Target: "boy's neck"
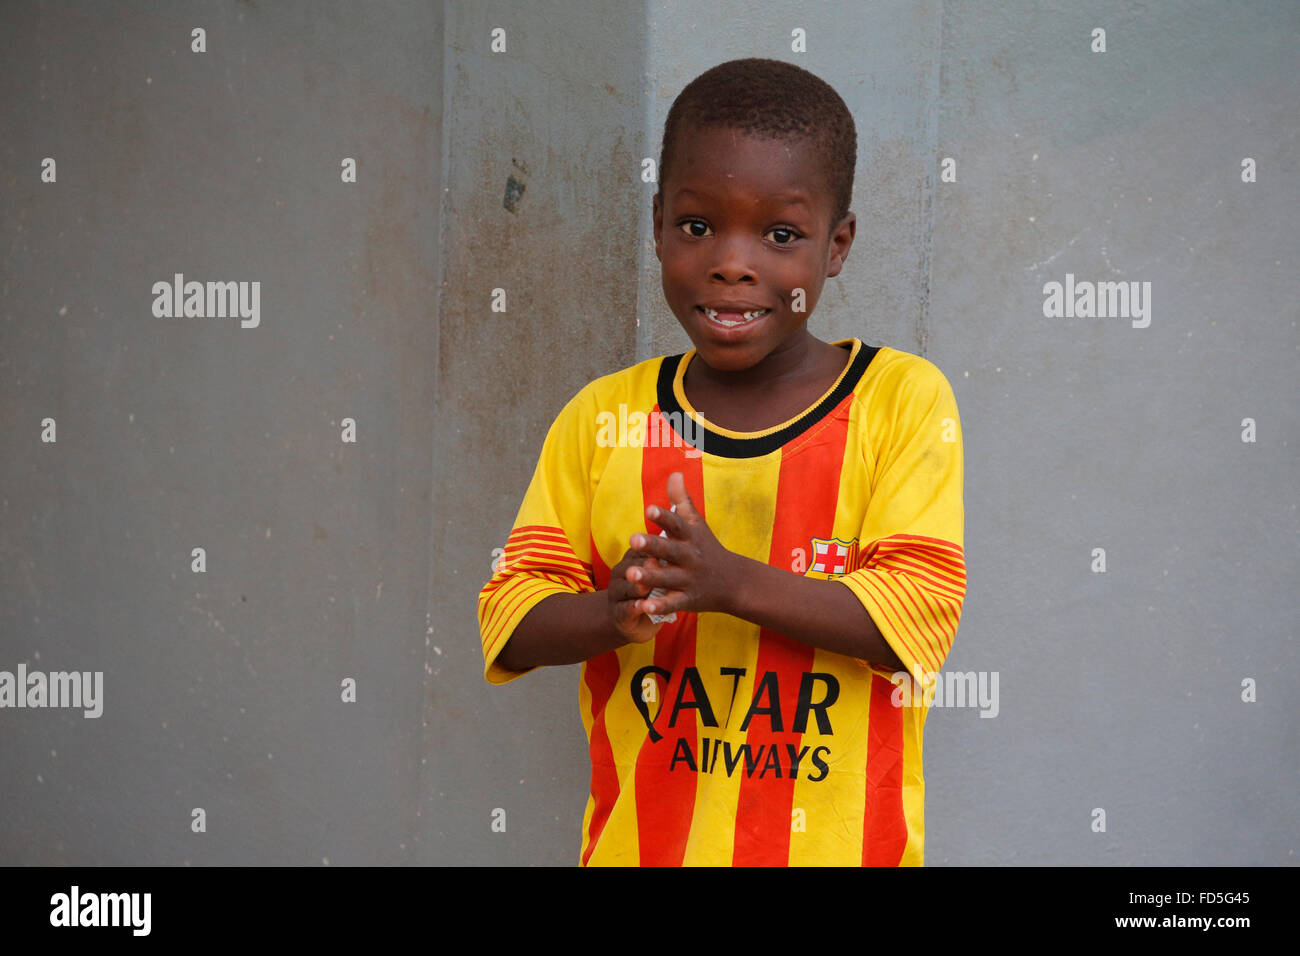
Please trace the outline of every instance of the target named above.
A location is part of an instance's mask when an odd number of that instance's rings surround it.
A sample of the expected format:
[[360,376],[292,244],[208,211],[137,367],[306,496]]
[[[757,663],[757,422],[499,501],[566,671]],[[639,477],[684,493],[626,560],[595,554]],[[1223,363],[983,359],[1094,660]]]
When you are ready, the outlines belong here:
[[824,342],[806,333],[788,347],[775,351],[750,368],[734,371],[718,370],[706,364],[697,353],[688,364],[682,380],[688,403],[713,424],[736,431],[760,431],[789,420],[815,403],[834,383],[849,363],[847,349]]
[[811,377],[820,377],[829,365],[837,365],[837,374],[846,364],[844,349],[818,339],[806,330],[801,335],[792,337],[793,341],[786,343],[749,368],[734,371],[720,370],[708,365],[697,351],[688,366],[683,385],[695,384],[701,387],[748,391],[767,390],[785,383],[796,383]]

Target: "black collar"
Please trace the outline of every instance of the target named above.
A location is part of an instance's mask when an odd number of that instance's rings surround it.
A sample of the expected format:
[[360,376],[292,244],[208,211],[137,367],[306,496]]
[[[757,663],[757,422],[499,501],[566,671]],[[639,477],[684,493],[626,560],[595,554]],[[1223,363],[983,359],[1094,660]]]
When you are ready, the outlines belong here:
[[751,458],[765,455],[783,446],[819,422],[857,386],[880,347],[867,346],[856,339],[832,343],[851,351],[857,350],[850,363],[830,392],[813,407],[775,431],[753,437],[738,437],[713,431],[696,419],[690,427],[677,427],[689,417],[678,401],[674,387],[683,359],[694,351],[663,357],[657,380],[657,399],[660,410],[685,443],[716,456],[731,458]]

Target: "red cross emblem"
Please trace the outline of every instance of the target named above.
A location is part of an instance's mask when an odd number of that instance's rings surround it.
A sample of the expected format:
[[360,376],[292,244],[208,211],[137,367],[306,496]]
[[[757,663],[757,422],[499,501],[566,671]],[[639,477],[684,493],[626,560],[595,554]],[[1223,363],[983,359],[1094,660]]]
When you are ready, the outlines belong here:
[[843,541],[839,539],[826,539],[812,538],[813,560],[809,570],[816,573],[838,576],[848,573],[856,555],[858,541]]

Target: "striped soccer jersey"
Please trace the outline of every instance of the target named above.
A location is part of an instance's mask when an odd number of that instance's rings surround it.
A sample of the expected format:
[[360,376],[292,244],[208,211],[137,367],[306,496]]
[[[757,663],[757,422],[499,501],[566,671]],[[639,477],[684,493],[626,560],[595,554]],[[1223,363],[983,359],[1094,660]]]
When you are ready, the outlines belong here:
[[[695,351],[646,361],[593,381],[568,402],[551,427],[497,569],[479,594],[478,609],[487,681],[500,684],[521,676],[495,661],[523,615],[552,593],[604,590],[633,533],[660,531],[644,517],[648,504],[668,508],[667,477],[681,470],[691,499],[723,547],[785,570],[849,586],[915,679],[938,672],[954,640],[965,592],[962,440],[955,397],[944,373],[923,357],[846,338],[847,367],[821,399],[797,417],[761,432],[738,433],[707,422],[691,408],[681,383]],[[581,664],[579,699],[593,766],[580,854],[581,865],[919,865],[923,863],[924,809],[922,739],[929,696],[899,693],[913,677],[803,644],[729,614],[680,612],[646,644],[630,644]]]

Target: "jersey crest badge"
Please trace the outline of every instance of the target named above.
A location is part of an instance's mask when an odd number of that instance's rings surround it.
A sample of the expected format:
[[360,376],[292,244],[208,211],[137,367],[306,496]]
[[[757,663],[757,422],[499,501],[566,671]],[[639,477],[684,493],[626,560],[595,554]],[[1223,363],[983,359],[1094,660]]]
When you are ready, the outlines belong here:
[[829,579],[834,579],[855,570],[858,554],[858,538],[847,541],[836,538],[826,539],[812,538],[812,557],[808,570],[809,574],[825,575]]

